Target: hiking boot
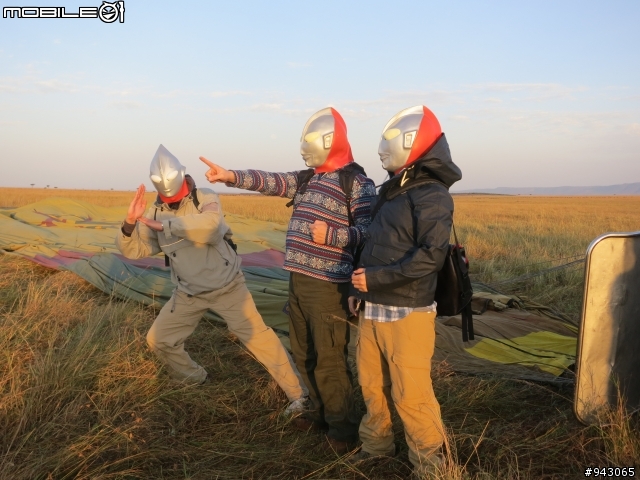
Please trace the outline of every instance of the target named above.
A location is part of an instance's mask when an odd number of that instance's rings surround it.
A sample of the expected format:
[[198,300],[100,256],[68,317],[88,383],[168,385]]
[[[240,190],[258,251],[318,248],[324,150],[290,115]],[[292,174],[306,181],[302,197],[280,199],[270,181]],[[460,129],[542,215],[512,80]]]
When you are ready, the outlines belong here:
[[302,416],[299,416],[292,419],[291,424],[294,429],[304,432],[312,432],[316,433],[325,432],[328,430],[328,425],[325,424],[318,421],[314,421]]
[[341,456],[355,449],[355,442],[342,441],[328,436],[326,436],[324,441],[321,447],[325,452],[325,453],[336,454]]
[[307,405],[308,397],[302,397],[298,399],[291,402],[288,407],[284,410],[283,414],[288,417],[292,417],[297,416],[308,410]]

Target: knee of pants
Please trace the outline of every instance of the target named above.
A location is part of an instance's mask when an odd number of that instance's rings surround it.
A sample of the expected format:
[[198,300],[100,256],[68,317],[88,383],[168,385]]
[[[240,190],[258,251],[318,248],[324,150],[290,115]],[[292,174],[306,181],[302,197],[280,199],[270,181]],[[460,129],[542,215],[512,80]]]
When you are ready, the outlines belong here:
[[243,324],[234,326],[234,327],[229,326],[229,331],[238,337],[244,344],[259,342],[257,343],[268,342],[270,336],[272,332],[272,329],[264,324],[262,325],[254,325],[248,322],[244,322]]
[[152,349],[154,349],[157,342],[156,331],[153,325],[152,326],[149,330],[146,335],[146,339],[148,346]]
[[347,355],[344,347],[317,346],[316,366],[315,371],[317,376],[322,376],[330,378],[340,378],[348,372],[351,372],[347,360]]
[[162,350],[162,347],[168,344],[159,337],[157,328],[153,324],[147,333],[146,338],[147,343],[149,347],[152,351],[157,351]]
[[[378,361],[372,366],[369,361],[364,361],[360,355],[357,362],[358,372],[358,383],[363,389],[368,388],[373,390],[377,390],[391,387],[391,382],[389,373],[382,361]],[[372,362],[379,359],[368,359]]]
[[390,385],[381,385],[383,384],[375,385],[369,384],[367,385],[361,385],[362,392],[365,402],[369,399],[378,399],[385,398],[389,400],[392,400]]

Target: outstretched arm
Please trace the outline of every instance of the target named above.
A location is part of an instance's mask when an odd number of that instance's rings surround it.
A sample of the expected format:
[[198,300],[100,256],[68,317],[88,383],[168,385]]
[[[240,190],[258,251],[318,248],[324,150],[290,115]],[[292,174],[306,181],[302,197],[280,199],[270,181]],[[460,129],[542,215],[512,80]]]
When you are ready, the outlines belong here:
[[211,162],[204,157],[199,157],[202,162],[209,166],[209,170],[205,174],[208,180],[212,183],[222,182],[231,187],[260,192],[265,195],[293,198],[297,189],[298,177],[298,172],[275,173],[256,170],[227,170],[222,167]]

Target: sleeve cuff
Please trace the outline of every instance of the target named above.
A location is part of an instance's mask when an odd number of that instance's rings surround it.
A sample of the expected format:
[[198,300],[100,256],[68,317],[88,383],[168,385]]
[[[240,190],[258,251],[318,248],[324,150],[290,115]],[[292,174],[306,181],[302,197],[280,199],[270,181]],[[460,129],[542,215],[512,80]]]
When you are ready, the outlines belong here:
[[349,246],[351,242],[350,231],[350,227],[340,227],[328,226],[325,241],[327,245],[335,247],[344,248]]
[[380,273],[384,267],[380,266],[375,267],[365,267],[366,271],[365,273],[366,277],[367,284],[367,288],[369,292],[380,290],[383,288],[379,280]]
[[235,182],[225,182],[225,186],[232,187],[236,188],[240,187],[243,183],[244,178],[242,172],[237,170],[228,170],[235,174],[236,180]]
[[121,227],[122,234],[130,238],[135,228],[135,223],[133,224],[127,223],[129,222],[124,221]]
[[327,231],[325,237],[325,244],[329,246],[336,246],[336,230],[333,226],[329,225],[328,224]]

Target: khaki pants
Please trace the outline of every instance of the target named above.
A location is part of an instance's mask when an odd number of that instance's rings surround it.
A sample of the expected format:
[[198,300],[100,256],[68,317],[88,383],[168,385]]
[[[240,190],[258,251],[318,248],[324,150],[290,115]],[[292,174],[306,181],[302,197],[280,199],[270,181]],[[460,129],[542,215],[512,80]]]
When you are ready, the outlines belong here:
[[290,400],[295,400],[307,394],[302,386],[300,377],[289,355],[271,328],[266,326],[256,307],[246,286],[243,273],[239,272],[237,276],[227,285],[221,289],[192,296],[177,290],[161,310],[147,334],[147,341],[150,347],[166,365],[172,378],[189,383],[202,383],[207,375],[205,369],[193,361],[184,349],[184,342],[193,333],[204,313],[209,309],[213,310],[225,320],[230,331],[235,334],[255,357],[268,371],[284,391]]
[[431,360],[435,345],[435,313],[415,312],[401,320],[387,323],[368,320],[361,312],[357,356],[358,375],[367,410],[358,428],[363,450],[374,455],[394,455],[395,449],[391,418],[390,406],[393,401],[403,423],[411,461],[418,472],[428,463],[427,459],[441,447],[444,437],[439,405],[433,391],[430,374]]

